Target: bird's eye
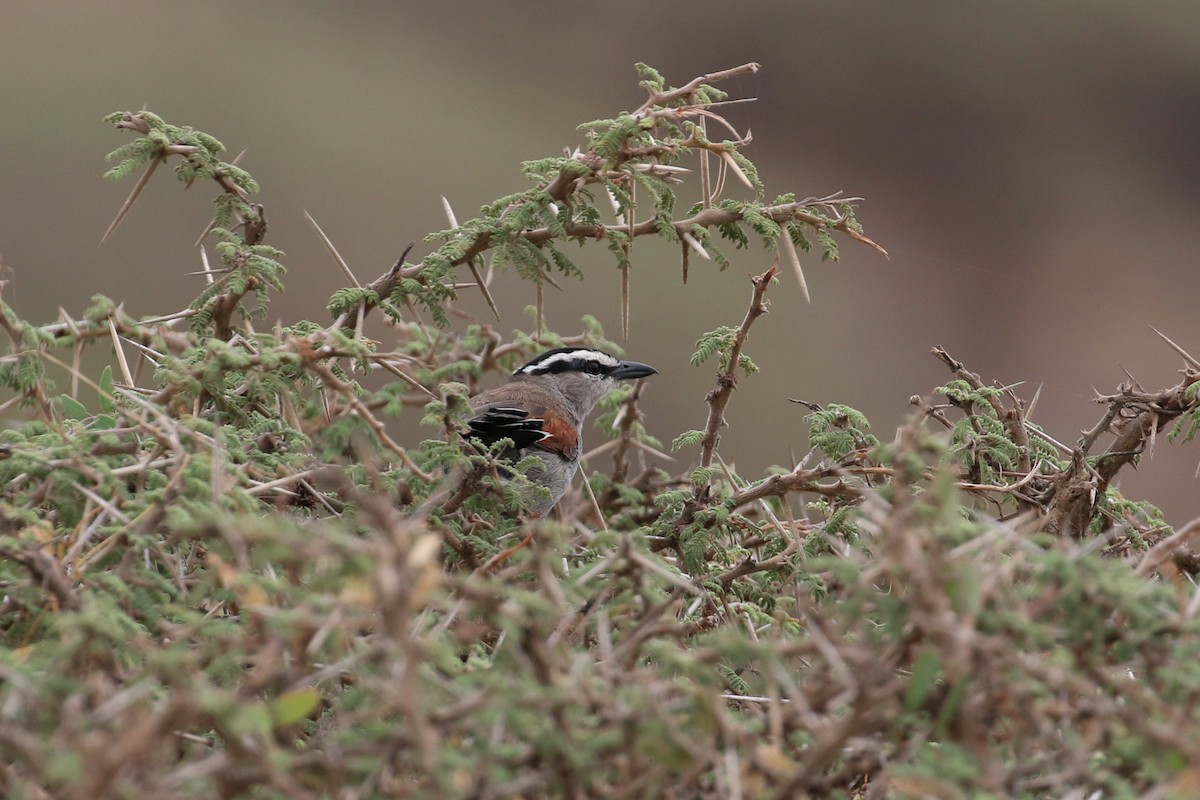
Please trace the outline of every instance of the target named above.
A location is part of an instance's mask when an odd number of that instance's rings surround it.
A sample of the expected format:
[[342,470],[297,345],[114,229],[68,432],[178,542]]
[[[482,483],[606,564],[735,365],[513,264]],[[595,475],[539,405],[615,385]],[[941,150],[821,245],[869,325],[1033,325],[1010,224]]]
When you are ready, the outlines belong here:
[[591,375],[599,375],[602,371],[602,367],[599,363],[592,361],[594,362],[588,362],[585,366],[585,371]]

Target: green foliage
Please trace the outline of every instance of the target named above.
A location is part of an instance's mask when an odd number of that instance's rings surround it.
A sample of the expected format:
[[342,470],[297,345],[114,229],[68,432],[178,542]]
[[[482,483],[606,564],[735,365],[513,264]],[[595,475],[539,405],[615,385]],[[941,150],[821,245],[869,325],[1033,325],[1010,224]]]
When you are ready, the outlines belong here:
[[642,80],[638,84],[651,93],[657,93],[662,92],[665,85],[665,78],[656,70],[652,67],[643,63],[639,62],[634,66]]
[[379,300],[378,294],[369,288],[357,287],[347,287],[336,291],[327,304],[327,309],[331,316],[336,317],[349,312],[365,300],[377,304]]
[[[718,364],[721,371],[729,368],[729,362],[737,337],[738,329],[727,326],[722,326],[704,334],[696,341],[696,349],[690,360],[691,366],[700,366],[715,354],[718,355]],[[746,374],[752,374],[759,371],[758,366],[744,353],[739,353],[738,360],[738,367]]]
[[685,447],[699,445],[703,438],[703,431],[697,430],[690,430],[684,432],[674,439],[671,446],[671,451],[676,452]]
[[[1192,441],[1200,429],[1200,409],[1193,407],[1178,416],[1168,435],[1168,439],[1173,442],[1180,440],[1183,444]],[[1186,388],[1183,395],[1184,400],[1192,406],[1196,405],[1200,396],[1200,381],[1193,381]]]
[[828,458],[836,462],[847,458],[852,452],[873,449],[879,445],[878,439],[869,433],[870,425],[866,417],[860,412],[848,406],[832,403],[828,408],[813,412],[807,416],[810,440],[813,446],[819,450]]

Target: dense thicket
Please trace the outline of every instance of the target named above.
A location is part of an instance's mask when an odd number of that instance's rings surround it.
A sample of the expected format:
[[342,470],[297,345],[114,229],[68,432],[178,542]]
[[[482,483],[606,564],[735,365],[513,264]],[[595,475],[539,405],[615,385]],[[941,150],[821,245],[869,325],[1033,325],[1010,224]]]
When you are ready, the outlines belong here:
[[[1154,393],[1130,384],[1101,399],[1103,415],[1083,437],[1057,437],[1028,422],[1024,399],[982,379],[937,347],[950,372],[895,433],[877,440],[864,416],[846,405],[809,408],[811,451],[799,464],[739,476],[720,457],[724,410],[753,364],[746,335],[765,310],[776,266],[743,285],[750,304],[699,341],[691,361],[717,369],[697,430],[654,430],[678,451],[673,464],[639,420],[640,384],[608,397],[597,422],[608,441],[588,454],[585,474],[548,521],[523,518],[519,476],[501,481],[495,455],[463,443],[465,397],[542,348],[573,342],[618,349],[589,318],[570,336],[545,329],[540,288],[562,276],[582,277],[568,246],[606,247],[627,276],[637,235],[678,243],[684,277],[697,259],[727,265],[719,247],[762,245],[788,278],[803,281],[803,253],[836,259],[840,238],[866,243],[850,198],[782,195],[770,200],[738,134],[721,115],[720,80],[758,68],[749,64],[671,88],[651,68],[639,67],[649,97],[639,109],[584,125],[580,150],[524,165],[532,185],[431,236],[428,254],[336,292],[325,320],[260,331],[253,323],[285,280],[281,252],[265,244],[266,222],[251,175],[222,159],[217,139],[139,111],[110,118],[136,137],[112,155],[116,178],[141,174],[114,228],[159,166],[171,163],[181,181],[218,187],[210,236],[218,254],[203,291],[187,310],[139,320],[105,297],[77,316],[37,325],[0,306],[10,346],[0,365],[8,425],[0,437],[0,784],[12,798],[329,797],[1193,797],[1200,788],[1200,630],[1192,540],[1200,521],[1172,530],[1152,506],[1121,497],[1111,480],[1164,434],[1189,440],[1198,428],[1198,362],[1173,343],[1187,363],[1179,385]],[[518,279],[536,286],[535,329],[506,334],[455,312],[459,292],[481,292],[494,310],[488,285]],[[415,413],[429,426],[425,442],[398,442],[390,420]],[[363,335],[367,318],[387,321],[382,344]],[[98,373],[84,366],[89,347],[112,355]]]

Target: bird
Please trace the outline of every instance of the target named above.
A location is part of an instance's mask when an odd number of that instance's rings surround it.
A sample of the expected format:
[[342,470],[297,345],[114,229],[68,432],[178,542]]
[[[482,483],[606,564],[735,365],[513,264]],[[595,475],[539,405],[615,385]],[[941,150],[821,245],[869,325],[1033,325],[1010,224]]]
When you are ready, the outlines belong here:
[[503,456],[514,461],[532,455],[541,461],[525,474],[530,481],[546,490],[526,493],[527,513],[532,518],[542,517],[552,509],[568,488],[578,468],[582,449],[583,423],[598,402],[622,381],[647,377],[658,373],[655,368],[640,362],[624,360],[602,351],[586,347],[560,347],[543,352],[514,371],[506,383],[471,397],[468,402],[473,415],[467,421],[470,437],[489,447],[502,439],[512,440],[513,445]]

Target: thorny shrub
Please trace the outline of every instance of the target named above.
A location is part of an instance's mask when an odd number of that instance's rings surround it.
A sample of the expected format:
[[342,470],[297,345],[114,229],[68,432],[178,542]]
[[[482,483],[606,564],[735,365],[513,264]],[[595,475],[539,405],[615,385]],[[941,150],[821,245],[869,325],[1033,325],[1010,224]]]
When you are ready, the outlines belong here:
[[[718,368],[703,428],[668,432],[694,466],[672,475],[638,414],[639,384],[609,397],[598,424],[611,439],[587,456],[586,482],[568,493],[551,521],[522,518],[518,475],[501,482],[494,453],[463,447],[465,397],[544,347],[576,342],[617,349],[589,319],[576,336],[557,336],[542,323],[540,286],[579,273],[564,245],[602,243],[626,272],[634,236],[657,236],[679,244],[685,277],[690,257],[727,264],[716,239],[744,248],[756,237],[800,280],[798,249],[836,258],[839,237],[867,243],[847,197],[769,200],[735,130],[721,116],[720,80],[757,69],[749,64],[670,89],[652,68],[639,67],[649,98],[638,110],[583,125],[587,143],[574,153],[524,165],[533,187],[485,206],[479,216],[432,235],[430,253],[333,295],[330,324],[304,322],[262,333],[249,323],[283,284],[282,253],[264,244],[266,221],[249,173],[221,160],[218,140],[141,111],[110,118],[138,137],[113,154],[115,177],[142,173],[114,228],[158,166],[174,161],[179,179],[219,186],[211,230],[221,262],[190,309],[140,320],[104,297],[80,316],[37,326],[0,307],[10,345],[0,364],[9,423],[0,441],[0,788],[13,798],[330,797],[1186,797],[1200,792],[1200,633],[1193,521],[1174,532],[1152,506],[1121,497],[1109,483],[1162,432],[1189,440],[1200,425],[1196,360],[1189,356],[1181,384],[1156,393],[1127,384],[1102,399],[1104,415],[1079,441],[1062,442],[1029,422],[1015,392],[989,385],[938,347],[951,375],[885,443],[850,406],[810,406],[812,452],[796,466],[753,478],[736,474],[720,459],[720,428],[739,376],[756,371],[744,346],[777,270],[755,277],[743,323],[706,334],[691,359]],[[535,331],[502,336],[489,324],[458,325],[450,313],[459,291],[482,291],[513,274],[539,289]],[[389,419],[417,412],[432,427],[427,441],[406,447],[389,434]],[[700,201],[679,212],[675,188],[689,173],[698,166]],[[111,345],[114,363],[94,375],[82,367],[84,349]],[[362,335],[370,314],[389,323],[387,351]],[[446,485],[468,469],[479,484],[466,494]],[[359,382],[370,371],[395,379],[379,390]]]

